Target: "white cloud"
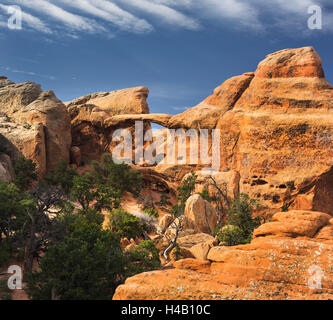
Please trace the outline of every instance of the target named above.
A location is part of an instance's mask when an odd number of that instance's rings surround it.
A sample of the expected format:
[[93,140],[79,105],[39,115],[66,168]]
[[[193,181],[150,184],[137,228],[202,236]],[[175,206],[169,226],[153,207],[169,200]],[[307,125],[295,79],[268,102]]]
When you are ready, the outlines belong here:
[[[324,31],[333,32],[333,11],[328,9],[332,0],[214,0],[1,0],[9,4],[21,5],[24,10],[24,21],[29,28],[45,33],[63,34],[75,38],[79,37],[83,33],[97,33],[104,34],[107,38],[111,38],[116,30],[135,33],[148,33],[158,29],[162,30],[171,27],[196,31],[202,28],[218,28],[241,29],[247,32],[275,32],[295,34],[299,35],[309,31],[307,27],[308,7],[315,4],[326,6],[324,12]],[[0,27],[5,27],[5,20],[0,19]],[[7,6],[1,5],[2,9]]]
[[160,3],[154,1],[144,0],[122,0],[121,2],[147,14],[151,15],[158,18],[171,25],[178,27],[182,27],[186,29],[192,30],[196,30],[200,28],[200,24],[197,20],[186,15],[172,8]]
[[100,31],[106,31],[103,27],[94,21],[76,14],[67,11],[60,7],[53,4],[49,1],[45,0],[13,0],[10,2],[14,2],[17,4],[31,9],[38,12],[46,15],[56,20],[61,22],[71,29],[75,31],[84,31],[88,32],[93,33]]
[[85,13],[107,21],[117,26],[122,30],[132,31],[138,33],[149,32],[153,30],[153,26],[143,19],[138,18],[132,14],[122,9],[114,3],[104,0],[58,0],[58,2],[62,3],[71,7],[79,10]]
[[9,67],[5,67],[4,69],[8,72],[15,73],[23,74],[40,78],[44,78],[50,80],[55,80],[56,78],[55,76],[42,74],[34,72],[22,70]]
[[258,10],[247,1],[235,0],[206,0],[204,1],[196,0],[194,1],[199,11],[209,19],[213,18],[215,22],[219,19],[220,21],[237,28],[242,27],[249,27],[255,29],[261,28],[261,23],[258,17]]
[[[23,11],[22,10],[22,15],[23,23],[26,23],[28,27],[40,32],[45,33],[51,34],[53,32],[46,26],[47,25],[38,18],[30,14]],[[9,6],[7,5],[0,4],[0,10],[1,8],[3,12],[7,13],[8,11]],[[6,22],[2,22],[1,21],[0,26],[7,28],[8,27],[8,23]]]

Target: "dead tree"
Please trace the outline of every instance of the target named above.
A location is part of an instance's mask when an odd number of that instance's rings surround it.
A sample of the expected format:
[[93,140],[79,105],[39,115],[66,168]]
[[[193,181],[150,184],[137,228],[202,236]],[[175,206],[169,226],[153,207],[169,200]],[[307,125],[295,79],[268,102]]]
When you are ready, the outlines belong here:
[[[180,215],[179,217],[175,217],[172,222],[167,229],[162,232],[163,233],[158,232],[159,236],[166,239],[168,243],[168,247],[164,250],[163,255],[164,259],[168,261],[170,252],[177,246],[177,243],[180,231],[182,230],[182,226],[184,219],[184,215]],[[167,230],[171,228],[175,228],[175,234],[167,234]]]

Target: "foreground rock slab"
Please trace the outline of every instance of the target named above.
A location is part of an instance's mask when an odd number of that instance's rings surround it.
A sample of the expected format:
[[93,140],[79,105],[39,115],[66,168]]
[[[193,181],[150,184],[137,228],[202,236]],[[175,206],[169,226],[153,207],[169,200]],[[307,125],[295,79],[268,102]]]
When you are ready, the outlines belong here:
[[[176,299],[183,300],[206,299],[210,300],[269,299],[275,300],[296,299],[333,299],[333,222],[327,215],[316,212],[293,211],[288,213],[278,213],[275,217],[274,222],[262,226],[256,231],[256,235],[251,244],[232,247],[211,247],[206,261],[191,259],[181,260],[174,264],[174,268],[140,274],[128,279],[125,284],[118,287],[114,296],[115,300],[127,300],[136,299],[140,300],[151,299],[171,300]],[[303,218],[307,221],[304,227],[293,232],[279,232],[287,229],[291,222],[301,222]],[[270,224],[279,223],[277,230],[267,233],[263,232]],[[316,226],[311,229],[307,222],[311,222]]]

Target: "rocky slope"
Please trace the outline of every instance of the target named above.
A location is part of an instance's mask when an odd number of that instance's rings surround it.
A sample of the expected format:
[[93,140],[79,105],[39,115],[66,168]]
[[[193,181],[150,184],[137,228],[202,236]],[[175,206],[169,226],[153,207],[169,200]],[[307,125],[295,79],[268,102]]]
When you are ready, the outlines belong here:
[[[333,254],[332,199],[332,162],[333,128],[332,124],[333,88],[325,79],[321,59],[312,47],[282,50],[266,57],[259,65],[255,73],[249,73],[228,80],[214,91],[213,95],[197,106],[171,118],[165,127],[172,127],[221,129],[221,173],[216,174],[215,179],[220,187],[224,187],[231,198],[242,192],[260,200],[266,221],[284,205],[293,211],[275,214],[270,222],[264,224],[256,230],[251,244],[233,247],[212,247],[206,243],[197,243],[206,260],[202,261],[193,259],[186,259],[175,263],[173,268],[142,274],[129,279],[117,289],[114,299],[323,299],[333,299],[332,264]],[[184,176],[186,172],[196,170],[193,166],[158,166],[154,170],[178,177],[172,173],[182,171]],[[205,186],[209,185],[207,179],[199,175],[199,191]]]
[[115,300],[130,300],[159,299],[163,300],[184,299],[208,300],[265,299],[279,300],[286,299],[333,299],[333,219],[328,215],[323,213],[307,211],[291,211],[287,213],[279,213],[275,215],[272,222],[263,225],[255,231],[254,239],[251,244],[232,247],[214,247],[209,250],[207,260],[188,259],[177,261],[172,268],[140,274],[128,279],[125,284],[118,287],[114,296]]

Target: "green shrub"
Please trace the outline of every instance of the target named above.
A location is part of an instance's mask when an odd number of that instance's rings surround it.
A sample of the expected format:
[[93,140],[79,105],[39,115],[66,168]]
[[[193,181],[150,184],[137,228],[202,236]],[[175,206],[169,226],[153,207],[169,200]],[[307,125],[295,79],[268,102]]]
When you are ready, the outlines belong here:
[[0,300],[12,300],[12,296],[11,291],[8,287],[7,279],[0,279]]
[[217,232],[216,236],[220,243],[226,246],[233,246],[247,243],[247,241],[244,236],[243,232],[239,227],[231,225],[226,225]]
[[26,190],[29,189],[33,181],[36,181],[38,178],[36,167],[36,165],[33,161],[29,159],[25,159],[24,157],[21,157],[16,160],[14,167],[15,177],[13,182],[17,186],[22,190]]
[[158,218],[159,216],[158,210],[153,208],[147,208],[149,209],[145,209],[144,212],[146,214],[154,218]]
[[45,183],[50,186],[60,186],[67,194],[70,193],[74,183],[74,177],[78,175],[77,170],[72,168],[69,168],[65,160],[61,160],[56,169],[54,170],[49,171],[46,175],[44,179]]
[[183,182],[181,186],[177,188],[178,195],[177,196],[178,204],[185,209],[185,204],[189,197],[191,197],[192,194],[195,189],[196,179],[197,181],[197,176],[196,174],[192,172]]
[[0,244],[0,267],[5,267],[13,255],[14,249],[12,242],[9,240],[2,240]]
[[141,174],[134,170],[128,165],[124,163],[122,164],[117,164],[113,162],[111,154],[106,153],[102,157],[100,162],[94,161],[92,162],[92,166],[93,170],[91,174],[98,183],[106,185],[120,191],[122,193],[125,191],[132,193],[135,196],[139,196],[140,192],[142,188],[142,178]]
[[172,252],[172,255],[175,261],[177,261],[183,258],[182,255],[181,250],[179,246],[180,245],[176,245]]
[[261,217],[252,217],[253,210],[259,206],[258,200],[250,199],[247,194],[240,194],[233,202],[229,210],[228,215],[228,223],[223,227],[219,226],[216,228],[215,235],[220,242],[227,246],[232,246],[236,245],[249,243],[251,242],[254,229],[258,227],[261,223]]
[[40,262],[40,271],[31,273],[29,279],[27,286],[27,291],[32,299],[43,299],[41,300],[56,298],[63,300],[90,300],[111,299],[117,286],[123,281],[125,272],[125,261],[120,245],[119,238],[109,230],[104,230],[95,223],[84,223],[78,219],[70,228],[70,232],[62,242],[49,248],[45,255]]
[[159,256],[159,251],[156,247],[153,241],[142,241],[135,249],[127,252],[127,270],[128,276],[132,276],[132,275],[144,272],[155,270],[160,268],[161,262]]
[[170,200],[170,196],[168,194],[164,193],[163,193],[160,198],[160,201],[156,203],[158,206],[162,207],[166,207],[171,205],[171,204],[169,200]]
[[240,194],[234,201],[229,210],[228,215],[228,224],[230,225],[237,226],[243,232],[244,236],[244,240],[249,241],[251,240],[253,231],[256,228],[261,224],[261,218],[257,217],[253,218],[252,214],[255,208],[259,206],[258,200],[250,199],[247,194]]
[[209,202],[212,202],[213,200],[210,196],[208,191],[207,189],[203,189],[202,192],[198,193],[203,199]]
[[119,209],[115,209],[110,212],[109,218],[110,224],[109,224],[111,231],[117,234],[122,238],[134,239],[139,236],[145,231],[145,227],[141,224],[140,219],[120,208]]
[[289,207],[290,205],[285,204],[281,207],[281,211],[284,212],[288,212],[289,211]]
[[13,239],[17,237],[21,230],[25,222],[26,216],[26,210],[33,207],[33,202],[29,199],[27,194],[21,191],[20,191],[18,187],[11,183],[4,182],[0,182],[0,252],[0,265],[6,264],[10,258],[13,252],[14,248],[13,243]]
[[3,292],[5,293],[0,293],[0,300],[12,300],[12,297],[11,293]]

